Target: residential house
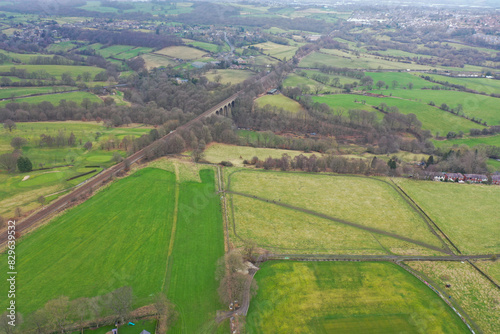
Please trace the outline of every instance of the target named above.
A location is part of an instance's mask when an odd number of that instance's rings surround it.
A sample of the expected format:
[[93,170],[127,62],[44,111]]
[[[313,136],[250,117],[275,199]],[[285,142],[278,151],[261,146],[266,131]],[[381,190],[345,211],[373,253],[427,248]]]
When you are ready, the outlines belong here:
[[463,174],[459,173],[445,173],[444,176],[444,181],[461,182],[459,181],[464,182],[465,177],[464,176]]
[[467,181],[471,183],[477,183],[486,182],[488,181],[488,177],[486,175],[480,174],[465,174],[465,181]]

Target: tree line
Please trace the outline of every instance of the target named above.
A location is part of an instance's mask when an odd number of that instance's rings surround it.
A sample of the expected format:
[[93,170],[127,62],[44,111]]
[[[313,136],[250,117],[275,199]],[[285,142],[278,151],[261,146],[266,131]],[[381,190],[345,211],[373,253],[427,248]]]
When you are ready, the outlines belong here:
[[[133,308],[135,297],[131,286],[123,286],[106,294],[90,298],[83,297],[71,300],[66,296],[61,296],[46,303],[42,308],[23,318],[18,315],[17,327],[10,326],[5,319],[8,319],[6,313],[2,314],[0,322],[0,329],[9,334],[25,332],[30,332],[38,334],[63,333],[77,331],[83,333],[86,328],[96,328],[111,324],[117,324],[119,328],[135,318]],[[163,293],[157,293],[153,298],[153,312],[149,315],[164,319],[169,327],[177,320],[178,313],[174,304],[169,301]]]

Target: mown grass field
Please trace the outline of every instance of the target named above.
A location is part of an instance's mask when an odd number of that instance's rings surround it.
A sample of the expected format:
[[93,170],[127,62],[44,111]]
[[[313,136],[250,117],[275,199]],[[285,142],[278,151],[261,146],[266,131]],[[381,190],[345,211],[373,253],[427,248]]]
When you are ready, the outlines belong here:
[[157,54],[168,56],[172,58],[176,58],[186,60],[191,60],[200,58],[206,54],[206,52],[191,47],[183,46],[170,46],[172,47],[167,47],[163,49],[156,51]]
[[[25,102],[31,104],[37,104],[46,101],[50,102],[55,105],[59,105],[61,100],[72,101],[78,104],[82,103],[83,99],[88,99],[94,103],[102,103],[102,100],[95,95],[91,93],[87,92],[70,92],[66,93],[62,93],[29,97],[19,98],[14,101],[17,103],[21,103]],[[4,101],[0,101],[0,107],[5,107],[5,105],[12,102],[11,100],[6,100]]]
[[293,113],[297,113],[303,110],[301,105],[298,102],[278,93],[277,95],[266,95],[259,98],[255,100],[256,105],[262,108],[268,105],[273,106],[271,107],[281,108],[288,112]]
[[202,183],[184,182],[180,184],[180,189],[177,225],[173,247],[168,264],[165,287],[169,299],[175,304],[180,316],[176,324],[169,331],[176,333],[194,333],[213,332],[218,326],[215,320],[216,310],[226,308],[220,303],[217,291],[218,283],[215,279],[215,268],[217,260],[224,255],[224,240],[222,216],[219,201],[219,197],[216,193],[214,169],[207,169],[199,171]]
[[243,170],[230,174],[230,190],[258,196],[263,198],[296,206],[369,227],[375,228],[424,242],[431,245],[441,247],[440,241],[432,234],[424,221],[419,217],[390,185],[373,178],[333,175],[323,175],[293,172],[289,173],[283,173],[271,171],[259,171]]
[[[190,181],[184,178],[187,167],[177,174],[179,168],[174,166],[175,173],[160,169],[164,166],[169,170],[172,163],[164,160],[156,163],[158,168],[144,168],[102,190],[92,198],[55,219],[49,224],[18,242],[17,254],[24,259],[17,262],[19,270],[25,273],[19,283],[22,287],[18,291],[19,312],[27,315],[42,306],[46,301],[66,294],[70,299],[101,295],[122,286],[133,286],[135,299],[134,308],[151,303],[153,294],[164,291],[179,311],[179,319],[171,330],[175,333],[195,333],[217,328],[215,321],[216,310],[222,308],[216,291],[218,284],[215,278],[216,260],[224,255],[223,227],[218,196],[215,191],[215,174],[213,169],[197,169],[201,182]],[[0,268],[4,268],[6,261],[2,261]]]
[[467,333],[467,328],[460,319],[434,292],[401,268],[391,263],[311,262],[283,262],[271,261],[263,264],[255,277],[259,286],[256,296],[252,301],[248,312],[246,330],[250,333],[412,333]]
[[[421,272],[432,279],[435,283],[463,308],[476,324],[480,327],[483,332],[492,334],[500,332],[500,321],[498,314],[500,311],[500,291],[489,281],[472,267],[469,263],[453,262],[423,262],[408,262],[409,266]],[[449,288],[444,287],[447,284],[451,284]]]
[[[248,146],[241,146],[221,144],[212,144],[206,148],[204,158],[208,161],[214,163],[219,163],[222,161],[228,161],[232,163],[236,166],[243,166],[243,160],[250,160],[256,155],[260,160],[264,160],[269,157],[280,158],[283,154],[287,154],[292,158],[301,154],[308,156],[312,155],[312,153],[304,153],[300,151],[266,148],[256,148]],[[320,155],[317,152],[316,155]]]
[[397,254],[432,255],[437,253],[417,245],[362,230],[298,211],[278,206],[274,204],[236,195],[230,195],[230,234],[231,242],[237,247],[243,247],[243,240],[253,240],[261,248],[268,250],[273,253],[284,254],[366,254],[370,255]]
[[[438,132],[442,135],[446,134],[450,131],[458,132],[462,131],[465,133],[469,132],[471,128],[477,128],[481,129],[485,127],[466,119],[452,114],[418,101],[411,101],[389,97],[383,98],[355,95],[346,95],[340,94],[337,95],[314,96],[312,101],[328,104],[333,110],[340,109],[347,110],[352,109],[375,110],[369,105],[377,106],[384,102],[389,106],[397,106],[400,112],[406,114],[413,113],[417,116],[418,120],[422,122],[422,128],[429,130],[434,134]],[[354,102],[356,99],[358,102],[365,101],[367,105]]]
[[206,73],[205,75],[209,81],[215,81],[216,76],[220,76],[220,83],[225,84],[231,83],[232,84],[238,84],[253,76],[255,73],[245,70],[241,70],[225,69],[223,70],[211,71]]
[[498,222],[498,200],[500,196],[500,187],[495,186],[458,184],[437,182],[421,182],[397,178],[396,182],[404,189],[449,237],[459,248],[465,254],[487,254],[500,252],[500,226]]

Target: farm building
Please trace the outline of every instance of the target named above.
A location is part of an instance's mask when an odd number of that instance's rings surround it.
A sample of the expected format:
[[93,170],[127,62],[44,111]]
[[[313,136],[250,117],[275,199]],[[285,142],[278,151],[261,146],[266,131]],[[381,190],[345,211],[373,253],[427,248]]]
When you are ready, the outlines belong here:
[[492,180],[492,184],[500,185],[500,174],[496,174],[491,176]]
[[272,95],[276,94],[278,90],[275,88],[276,89],[272,89],[267,92],[268,95]]
[[480,174],[465,174],[465,180],[471,183],[477,183],[486,182],[488,181],[488,177],[486,175]]
[[465,177],[464,176],[463,174],[459,173],[445,173],[444,176],[444,180],[458,182],[464,182]]

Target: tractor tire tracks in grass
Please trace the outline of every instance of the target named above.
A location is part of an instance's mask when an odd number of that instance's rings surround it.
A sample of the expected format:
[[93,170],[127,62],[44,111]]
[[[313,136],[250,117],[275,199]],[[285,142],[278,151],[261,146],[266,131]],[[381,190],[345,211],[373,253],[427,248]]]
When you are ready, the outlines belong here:
[[167,255],[166,270],[161,290],[166,292],[168,289],[168,285],[165,289],[165,284],[169,281],[172,264],[170,260],[174,245],[175,236],[178,217],[179,193],[180,178],[178,165],[174,162],[176,180],[175,187],[174,204],[174,208],[172,222],[172,228],[170,236],[169,246]]

